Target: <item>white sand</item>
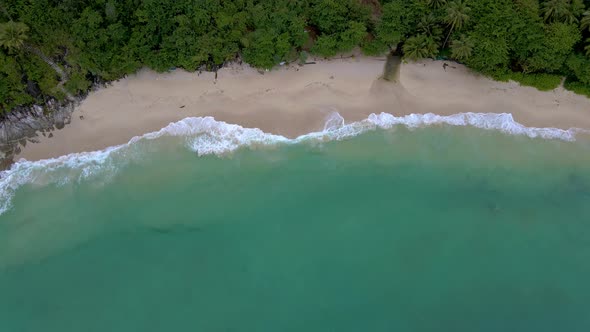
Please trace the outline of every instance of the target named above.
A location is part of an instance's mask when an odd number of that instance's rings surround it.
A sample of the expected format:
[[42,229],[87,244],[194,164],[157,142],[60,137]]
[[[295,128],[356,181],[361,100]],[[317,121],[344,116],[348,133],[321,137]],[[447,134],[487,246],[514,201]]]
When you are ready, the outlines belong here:
[[160,129],[169,123],[191,116],[212,116],[219,120],[262,129],[267,132],[291,137],[322,129],[327,115],[337,110],[347,121],[358,121],[373,113],[386,112],[398,115],[429,112],[446,115],[464,112],[501,113],[512,113],[516,121],[531,127],[581,128],[590,129],[590,99],[559,88],[549,92],[541,92],[531,87],[522,87],[515,83],[496,82],[471,72],[464,66],[452,63],[444,70],[441,61],[428,60],[402,65],[400,82],[395,84],[379,80],[385,63],[383,58],[356,57],[322,61],[302,67],[296,65],[281,67],[263,75],[248,66],[236,66],[220,69],[217,80],[214,73],[189,73],[179,70],[164,75],[145,70],[90,94],[73,114],[72,123],[61,130],[53,131],[53,137],[40,137],[40,143],[27,145],[18,157],[33,160],[55,157],[69,153],[97,150],[129,141],[132,137]]

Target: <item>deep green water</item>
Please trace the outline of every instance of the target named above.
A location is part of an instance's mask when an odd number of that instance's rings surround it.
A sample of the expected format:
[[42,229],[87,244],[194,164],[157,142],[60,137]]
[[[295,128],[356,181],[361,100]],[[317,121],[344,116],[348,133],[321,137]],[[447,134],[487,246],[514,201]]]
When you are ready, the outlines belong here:
[[290,145],[240,150],[224,157],[198,156],[187,149],[182,138],[167,137],[140,143],[127,155],[114,158],[113,165],[122,164],[116,173],[109,169],[82,181],[44,185],[42,178],[17,190],[10,210],[0,216],[0,332],[37,331],[49,332],[86,331],[403,331],[590,331],[590,144],[586,141],[571,142],[527,138],[471,128],[440,126],[410,131],[404,128],[373,131],[344,141]]

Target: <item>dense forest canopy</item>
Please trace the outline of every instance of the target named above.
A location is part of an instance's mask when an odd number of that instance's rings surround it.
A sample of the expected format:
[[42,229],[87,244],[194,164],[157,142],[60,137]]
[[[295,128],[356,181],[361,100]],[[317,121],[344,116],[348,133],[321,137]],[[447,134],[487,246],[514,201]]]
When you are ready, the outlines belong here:
[[379,56],[397,48],[408,59],[443,57],[460,61],[475,70],[499,79],[511,79],[543,89],[552,89],[566,76],[566,88],[590,95],[590,0],[279,0],[0,0],[0,112],[6,112],[18,106],[44,102],[52,98],[60,100],[85,92],[95,82],[114,80],[146,66],[162,72],[178,66],[191,71],[199,69],[215,70],[228,61],[240,59],[256,67],[269,68],[283,61],[304,61],[307,54],[329,57],[360,46],[364,53]]

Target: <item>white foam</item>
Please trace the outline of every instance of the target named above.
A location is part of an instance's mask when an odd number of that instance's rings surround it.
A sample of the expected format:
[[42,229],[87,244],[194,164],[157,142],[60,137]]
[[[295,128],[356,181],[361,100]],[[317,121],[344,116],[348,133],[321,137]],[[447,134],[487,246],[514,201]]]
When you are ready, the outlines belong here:
[[524,135],[532,138],[559,139],[569,141],[575,141],[575,133],[583,130],[575,128],[567,130],[552,128],[542,128],[526,127],[514,120],[512,114],[506,113],[474,113],[468,112],[446,116],[442,116],[430,113],[426,114],[412,114],[400,117],[396,117],[387,113],[371,114],[367,120],[382,128],[390,128],[396,125],[403,124],[410,128],[429,126],[437,124],[446,124],[456,126],[472,126],[478,128],[489,130],[497,130],[507,134],[518,135]]
[[214,154],[218,155],[234,151],[241,146],[262,145],[271,144],[279,142],[287,142],[290,140],[282,136],[268,134],[257,128],[245,128],[238,125],[217,121],[212,117],[190,117],[169,125],[157,132],[147,134],[141,137],[136,137],[132,142],[142,139],[153,139],[164,136],[180,136],[187,137],[189,148],[194,151],[200,156],[210,154]]
[[336,130],[344,126],[345,125],[345,121],[343,117],[336,111],[332,111],[325,119],[325,122],[323,131],[325,132],[330,131]]
[[0,215],[9,209],[14,191],[26,183],[42,185],[67,183],[73,181],[80,181],[92,176],[103,176],[114,173],[129,158],[119,158],[113,163],[113,157],[117,155],[128,157],[133,146],[140,141],[151,140],[166,136],[186,137],[186,146],[200,156],[211,154],[221,155],[245,146],[284,144],[295,144],[306,141],[328,141],[346,139],[377,128],[388,129],[398,125],[404,125],[410,128],[415,128],[443,124],[458,126],[471,126],[488,130],[497,130],[508,134],[523,135],[533,138],[556,139],[574,141],[576,133],[583,130],[574,128],[567,130],[552,128],[536,128],[526,127],[514,121],[512,115],[507,113],[463,113],[446,116],[431,114],[414,114],[398,117],[388,113],[372,114],[365,120],[348,124],[344,120],[336,111],[327,116],[324,131],[311,133],[291,139],[278,135],[268,134],[257,128],[245,128],[238,125],[217,121],[211,117],[192,117],[170,124],[158,131],[132,138],[128,143],[93,152],[74,153],[57,158],[35,161],[20,160],[8,170],[0,172]]

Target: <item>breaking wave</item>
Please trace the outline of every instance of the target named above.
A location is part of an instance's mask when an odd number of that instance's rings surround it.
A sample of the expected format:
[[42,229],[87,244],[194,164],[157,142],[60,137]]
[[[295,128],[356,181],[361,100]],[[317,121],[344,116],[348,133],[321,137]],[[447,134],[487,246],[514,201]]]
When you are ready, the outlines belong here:
[[[507,134],[524,135],[533,138],[556,139],[574,142],[576,133],[583,131],[575,128],[567,130],[552,128],[538,128],[526,127],[516,122],[510,113],[463,113],[446,116],[431,114],[413,114],[397,117],[389,113],[371,114],[367,119],[357,122],[346,124],[344,119],[336,111],[326,118],[324,131],[314,132],[291,139],[283,136],[266,133],[256,128],[245,128],[238,125],[218,121],[211,117],[192,117],[170,124],[158,131],[132,138],[128,143],[92,152],[75,153],[56,158],[37,161],[20,160],[8,170],[0,172],[0,215],[11,207],[11,199],[15,191],[24,184],[31,183],[38,185],[63,184],[73,181],[80,181],[91,177],[112,175],[134,152],[134,147],[137,142],[151,140],[167,136],[184,137],[188,148],[195,152],[200,156],[213,154],[219,155],[231,152],[241,147],[262,146],[281,144],[295,144],[307,141],[324,141],[341,140],[380,128],[387,129],[400,125],[410,128],[416,128],[441,124],[456,126],[470,126],[483,129],[500,131]],[[126,158],[114,158],[121,155]]]

